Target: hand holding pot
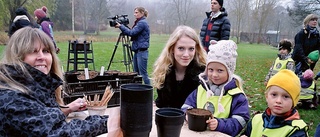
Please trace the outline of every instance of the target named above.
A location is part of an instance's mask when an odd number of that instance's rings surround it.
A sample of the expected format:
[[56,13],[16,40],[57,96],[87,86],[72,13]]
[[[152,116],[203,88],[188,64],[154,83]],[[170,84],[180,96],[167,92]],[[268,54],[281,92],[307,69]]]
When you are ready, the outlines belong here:
[[207,124],[208,122],[208,126],[210,130],[215,130],[217,128],[218,124],[218,120],[216,118],[212,118],[206,121]]

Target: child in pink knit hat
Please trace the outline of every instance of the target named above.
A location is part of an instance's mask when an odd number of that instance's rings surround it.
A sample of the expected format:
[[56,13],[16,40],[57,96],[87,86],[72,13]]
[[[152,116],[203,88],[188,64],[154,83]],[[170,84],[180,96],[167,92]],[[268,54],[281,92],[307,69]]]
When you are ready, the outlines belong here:
[[241,78],[234,74],[236,68],[237,52],[237,46],[235,42],[231,40],[219,40],[221,41],[213,42],[215,41],[210,42],[209,51],[207,57],[206,67],[205,72],[200,74],[199,78],[203,83],[189,95],[181,109],[184,111],[191,108],[204,108],[208,110],[213,114],[211,119],[206,120],[207,126],[210,130],[217,131],[233,136],[236,136],[243,129],[250,118],[249,105],[248,101],[242,87],[243,82]]
[[55,40],[54,41],[53,28],[53,23],[50,19],[50,18],[47,17],[47,7],[45,6],[41,7],[43,8],[37,9],[34,11],[35,19],[37,20],[37,24],[38,24],[40,29],[44,31],[52,40],[52,42],[53,42],[56,49],[56,53],[58,54],[60,50],[57,46]]
[[317,102],[316,88],[315,83],[313,77],[314,77],[314,73],[311,69],[307,69],[306,71],[302,73],[302,76],[300,76],[301,88],[300,98],[299,102],[300,102],[298,106],[302,108],[311,109],[316,109],[317,105],[318,105]]

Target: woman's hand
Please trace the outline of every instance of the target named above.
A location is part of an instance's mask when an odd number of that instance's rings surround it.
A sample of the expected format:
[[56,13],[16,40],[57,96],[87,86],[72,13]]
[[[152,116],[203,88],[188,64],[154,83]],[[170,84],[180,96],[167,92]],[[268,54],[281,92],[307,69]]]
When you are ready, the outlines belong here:
[[71,111],[72,112],[85,110],[87,105],[87,103],[83,100],[85,99],[79,98],[75,100],[67,105]]
[[215,130],[217,128],[218,124],[218,123],[217,119],[213,118],[206,121],[206,123],[207,123],[210,130]]
[[120,23],[116,22],[117,24],[116,23],[115,28],[118,28],[122,25]]

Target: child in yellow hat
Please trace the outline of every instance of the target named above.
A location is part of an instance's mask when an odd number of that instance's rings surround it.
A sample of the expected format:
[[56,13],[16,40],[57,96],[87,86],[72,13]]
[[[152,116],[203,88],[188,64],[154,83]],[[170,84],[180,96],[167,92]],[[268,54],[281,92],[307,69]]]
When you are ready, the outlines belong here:
[[297,75],[293,71],[286,69],[281,70],[270,79],[266,87],[265,95],[268,106],[264,113],[255,115],[252,119],[248,124],[243,136],[242,137],[248,136],[257,137],[265,136],[269,137],[274,136],[280,137],[293,136],[308,136],[307,130],[308,130],[306,123],[300,118],[298,111],[295,107],[298,103],[300,94],[301,86],[300,81]]

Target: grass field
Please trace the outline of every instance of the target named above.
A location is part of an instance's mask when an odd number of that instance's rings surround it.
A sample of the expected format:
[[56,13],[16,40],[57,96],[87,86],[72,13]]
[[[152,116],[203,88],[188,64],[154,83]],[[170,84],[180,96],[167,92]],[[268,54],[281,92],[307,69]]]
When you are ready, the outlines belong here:
[[[276,57],[277,49],[267,45],[250,44],[244,43],[240,43],[238,46],[238,55],[237,63],[236,74],[243,78],[244,82],[244,86],[245,92],[249,99],[251,107],[251,113],[262,112],[266,107],[266,102],[264,97],[264,93],[265,87],[263,84],[265,76],[268,72],[269,68]],[[100,36],[86,36],[86,40],[93,40],[94,55],[95,67],[98,72],[101,66],[107,67],[111,58],[112,53],[115,47],[115,44],[117,39],[118,33],[112,33],[102,32]],[[166,42],[169,36],[167,35],[152,34],[151,39],[149,53],[148,71],[151,78],[152,66],[155,61],[159,55]],[[61,53],[58,55],[60,59],[64,69],[66,72],[67,60],[68,44],[68,40],[78,38],[80,37],[81,33],[77,33],[73,36],[68,35],[71,33],[61,32],[55,32],[55,36],[60,38],[57,44],[61,49]],[[314,110],[309,110],[299,109],[300,117],[310,126],[309,135],[313,136],[317,124],[320,123],[320,108]],[[118,70],[125,71],[124,64],[119,61],[123,60],[122,47],[121,42],[116,52],[115,56],[113,60],[115,62],[111,64],[110,70]],[[314,71],[318,73],[320,64],[319,62]],[[0,46],[1,51],[5,46]],[[155,94],[156,97],[156,91]]]

